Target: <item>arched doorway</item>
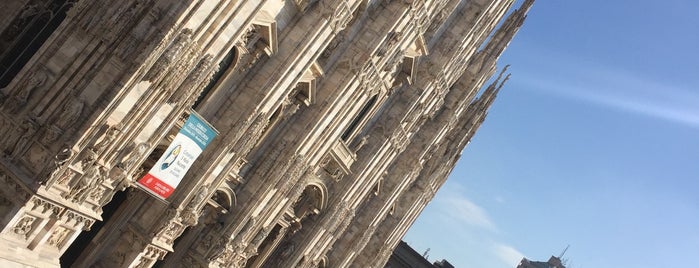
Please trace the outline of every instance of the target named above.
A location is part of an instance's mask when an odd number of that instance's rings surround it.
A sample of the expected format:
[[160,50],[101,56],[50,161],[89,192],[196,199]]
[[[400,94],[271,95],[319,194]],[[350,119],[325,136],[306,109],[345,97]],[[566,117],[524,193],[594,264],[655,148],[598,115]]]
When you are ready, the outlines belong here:
[[111,219],[127,198],[127,190],[116,192],[111,201],[103,207],[102,221],[96,221],[89,231],[83,231],[63,254],[60,258],[61,267],[71,267],[82,253],[87,249],[93,239],[100,231],[105,224]]

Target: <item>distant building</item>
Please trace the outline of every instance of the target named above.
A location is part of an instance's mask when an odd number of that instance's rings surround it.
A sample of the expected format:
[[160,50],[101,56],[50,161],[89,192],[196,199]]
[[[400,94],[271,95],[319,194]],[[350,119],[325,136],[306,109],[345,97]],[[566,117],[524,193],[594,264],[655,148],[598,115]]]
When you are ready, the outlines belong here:
[[434,266],[440,268],[456,268],[453,265],[446,260],[442,259],[444,260],[439,261],[434,263]]
[[518,268],[566,268],[563,263],[559,257],[551,256],[551,257],[547,262],[531,261],[525,258],[522,259],[522,260],[517,267]]
[[428,261],[424,256],[420,254],[411,247],[404,241],[400,241],[400,242],[393,252],[385,266],[385,268],[453,268],[455,267],[445,260],[438,261],[433,264]]

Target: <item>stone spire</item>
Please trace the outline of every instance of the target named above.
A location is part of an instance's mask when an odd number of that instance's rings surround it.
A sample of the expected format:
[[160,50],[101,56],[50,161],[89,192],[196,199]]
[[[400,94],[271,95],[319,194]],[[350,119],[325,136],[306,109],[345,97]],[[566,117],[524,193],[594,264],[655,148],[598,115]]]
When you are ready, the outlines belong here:
[[477,59],[469,68],[472,73],[481,73],[495,63],[499,58],[523,24],[531,7],[535,0],[525,0],[519,8],[510,13],[502,24],[493,35],[483,49],[476,54]]
[[500,90],[509,79],[511,74],[508,73],[502,81],[500,80],[510,66],[508,64],[501,72],[496,80],[491,83],[488,87],[477,99],[473,101],[469,107],[469,112],[465,115],[467,118],[459,137],[462,137],[458,144],[454,144],[460,149],[457,151],[461,152],[469,142],[487,116],[487,112],[497,96]]
[[511,65],[507,65],[501,72],[498,77],[482,94],[478,99],[481,103],[478,108],[478,112],[487,112],[487,109],[491,106],[500,90],[509,79],[511,74],[509,72],[501,82],[502,77],[509,67]]

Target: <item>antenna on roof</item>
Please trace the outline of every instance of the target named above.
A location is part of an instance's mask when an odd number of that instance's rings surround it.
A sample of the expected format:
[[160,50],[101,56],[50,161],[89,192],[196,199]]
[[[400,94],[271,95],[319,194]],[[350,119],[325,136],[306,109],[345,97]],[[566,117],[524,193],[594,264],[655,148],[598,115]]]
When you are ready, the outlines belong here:
[[429,257],[428,252],[429,254],[430,248],[427,248],[425,252],[423,253],[422,257],[426,259]]
[[570,246],[571,245],[567,245],[566,247],[561,253],[558,257],[560,259],[562,259],[563,255],[566,253]]

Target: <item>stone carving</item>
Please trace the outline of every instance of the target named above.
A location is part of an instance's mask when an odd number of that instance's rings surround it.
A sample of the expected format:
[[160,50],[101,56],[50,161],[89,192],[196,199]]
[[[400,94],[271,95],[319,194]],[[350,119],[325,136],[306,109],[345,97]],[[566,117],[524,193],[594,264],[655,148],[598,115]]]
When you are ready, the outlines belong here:
[[321,54],[320,57],[326,59],[330,57],[337,48],[339,45],[343,43],[346,37],[345,36],[345,31],[343,30],[343,31],[338,33],[335,38],[332,39],[325,49]]
[[169,103],[184,103],[188,99],[196,100],[199,96],[204,87],[200,85],[211,77],[215,71],[212,71],[213,60],[213,56],[207,53],[199,62],[179,87],[169,99]]
[[31,119],[28,119],[23,122],[23,128],[24,132],[19,138],[16,142],[12,151],[10,158],[16,159],[23,154],[27,148],[29,144],[31,139],[36,132],[37,128],[37,124]]
[[154,64],[146,75],[145,80],[152,82],[154,82],[162,77],[162,76],[170,66],[170,65],[176,61],[177,57],[181,56],[182,52],[186,51],[186,46],[191,42],[191,38],[193,33],[191,29],[185,27],[180,33],[171,44]]
[[336,34],[341,31],[348,25],[352,18],[351,9],[347,2],[348,1],[341,1],[339,5],[335,9],[330,19],[330,26]]
[[125,229],[121,237],[123,242],[113,246],[114,248],[111,252],[99,259],[93,266],[106,268],[109,267],[125,267],[129,266],[128,263],[133,262],[135,258],[143,249],[144,244],[143,240],[131,231]]
[[63,167],[68,160],[72,158],[73,154],[73,151],[68,147],[64,147],[66,148],[61,149],[58,154],[54,156],[54,159],[52,167],[53,170],[50,173],[46,178],[40,181],[41,186],[42,185],[47,181],[58,176]]
[[119,134],[121,132],[119,128],[115,126],[108,126],[107,130],[106,131],[103,135],[100,141],[93,146],[93,150],[98,153],[100,153],[104,151],[108,147],[112,144]]
[[43,137],[41,138],[41,142],[45,145],[50,145],[58,139],[63,134],[63,130],[53,125],[47,125],[49,126],[45,126]]
[[128,151],[128,152],[117,165],[119,167],[127,171],[131,169],[136,162],[144,155],[145,155],[147,151],[151,146],[149,143],[144,142],[139,144],[134,148]]
[[294,0],[294,2],[299,11],[303,13],[315,7],[315,4],[319,2],[319,0]]
[[31,210],[39,213],[44,214],[49,211],[53,214],[51,215],[56,216],[60,215],[63,210],[63,208],[56,205],[48,201],[43,199],[36,196],[33,196],[31,200],[31,204],[32,204]]
[[71,232],[67,229],[62,227],[57,227],[52,233],[47,241],[48,244],[55,247],[60,249],[63,245],[65,240]]
[[355,149],[355,152],[357,152],[363,148],[367,143],[368,145],[368,141],[370,137],[370,135],[366,135],[362,137],[359,142]]
[[34,224],[36,220],[36,218],[31,216],[26,215],[22,217],[12,229],[14,234],[18,235],[26,239],[31,233],[34,227]]
[[85,171],[85,173],[80,177],[79,181],[72,186],[70,191],[63,197],[74,202],[78,202],[85,199],[93,191],[99,191],[101,187],[93,187],[102,184],[104,180],[103,171],[104,173],[103,167],[98,164],[94,163]]
[[47,74],[43,71],[38,71],[33,74],[28,75],[31,77],[20,87],[18,92],[14,95],[14,100],[8,103],[6,107],[6,110],[13,114],[18,114],[22,109],[26,108],[26,104],[32,96],[38,89],[44,85],[47,78]]
[[57,179],[56,183],[60,185],[67,185],[70,180],[76,175],[75,171],[68,169]]
[[289,242],[285,244],[279,256],[285,259],[289,258],[296,248],[294,243],[290,242]]
[[197,211],[199,208],[203,203],[209,196],[209,186],[207,183],[206,185],[202,185],[197,193],[186,206],[185,210],[193,211]]
[[65,103],[61,112],[60,113],[60,117],[57,118],[55,125],[65,131],[71,128],[77,121],[80,117],[82,113],[84,105],[83,101],[77,98],[71,98],[71,100]]
[[32,20],[39,14],[45,11],[44,5],[36,4],[28,4],[21,10],[17,16],[12,22],[5,30],[0,37],[0,51],[5,51],[9,50],[12,45],[17,38],[20,37],[26,28],[26,27],[30,26]]
[[376,54],[376,55],[381,57],[385,56],[388,52],[392,51],[400,41],[402,37],[402,32],[396,32],[395,31],[388,33],[385,40],[385,44],[379,48],[379,49]]
[[217,245],[219,250],[217,251],[207,259],[210,261],[216,261],[220,263],[226,263],[232,258],[235,253],[234,254],[234,249],[232,243],[228,243],[227,239],[221,239]]

